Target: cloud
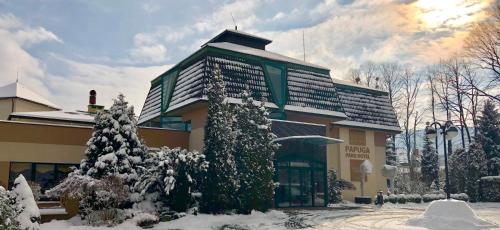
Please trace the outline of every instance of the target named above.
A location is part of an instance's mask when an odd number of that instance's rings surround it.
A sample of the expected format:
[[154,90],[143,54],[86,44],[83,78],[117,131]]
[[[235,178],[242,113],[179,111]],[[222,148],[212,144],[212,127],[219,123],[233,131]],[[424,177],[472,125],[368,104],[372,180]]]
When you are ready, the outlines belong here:
[[92,89],[97,91],[98,104],[105,105],[108,109],[112,103],[112,99],[117,97],[118,93],[123,93],[127,98],[130,104],[135,106],[136,115],[139,115],[149,89],[151,80],[163,72],[171,67],[171,65],[164,65],[144,67],[120,66],[110,66],[92,63],[83,63],[75,61],[53,54],[52,57],[57,64],[63,66],[68,70],[63,76],[50,76],[51,81],[50,88],[54,89],[54,96],[56,100],[67,108],[76,109],[83,109],[87,105],[88,97],[88,92]]
[[[74,61],[57,54],[50,54],[47,58],[42,60],[35,57],[26,50],[27,46],[50,42],[62,42],[55,34],[42,27],[33,28],[24,24],[12,14],[0,15],[0,61],[0,68],[2,72],[0,79],[0,86],[14,82],[19,74],[20,82],[45,97],[59,105],[66,110],[85,110],[88,100],[88,91],[95,88],[98,92],[98,102],[109,107],[119,92],[123,92],[131,104],[135,106],[137,115],[142,107],[149,88],[149,81],[171,67],[170,65],[163,65],[140,67],[122,65],[114,66]],[[151,56],[156,56],[154,46],[151,51],[146,49],[137,52],[138,58],[143,52]],[[146,47],[148,43],[137,43]],[[161,48],[157,48],[162,52],[163,52]]]

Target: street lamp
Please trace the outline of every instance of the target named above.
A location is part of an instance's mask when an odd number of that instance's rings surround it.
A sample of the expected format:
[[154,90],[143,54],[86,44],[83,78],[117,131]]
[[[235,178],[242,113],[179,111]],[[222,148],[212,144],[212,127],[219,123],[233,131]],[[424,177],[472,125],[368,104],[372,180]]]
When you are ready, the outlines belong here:
[[[427,137],[431,140],[433,140],[437,135],[439,130],[442,135],[443,135],[444,151],[445,169],[445,173],[446,193],[447,199],[450,199],[449,183],[448,162],[446,142],[447,140],[451,140],[457,136],[459,131],[457,127],[453,125],[454,124],[450,121],[446,121],[444,125],[439,124],[441,123],[435,122],[431,124],[428,121],[426,124],[425,133]],[[438,128],[439,129],[434,128],[437,126]]]

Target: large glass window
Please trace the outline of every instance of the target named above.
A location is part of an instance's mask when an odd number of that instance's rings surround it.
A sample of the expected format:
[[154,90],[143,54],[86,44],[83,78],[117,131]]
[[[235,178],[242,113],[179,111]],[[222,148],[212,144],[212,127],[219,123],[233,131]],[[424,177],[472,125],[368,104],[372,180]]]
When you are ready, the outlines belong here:
[[35,164],[35,176],[34,181],[38,184],[39,184],[43,191],[44,190],[48,188],[52,188],[55,184],[56,182],[55,171],[55,165],[53,164]]
[[39,184],[43,193],[48,189],[52,188],[65,178],[66,178],[69,173],[72,172],[74,167],[79,167],[75,164],[60,164],[40,163],[18,162],[11,162],[10,166],[9,179],[9,187],[13,186],[15,179],[21,174],[25,177],[27,181],[31,181]]
[[9,180],[9,187],[11,187],[12,186],[15,179],[21,174],[28,180],[30,180],[32,176],[32,164],[30,163],[11,163],[10,167]]

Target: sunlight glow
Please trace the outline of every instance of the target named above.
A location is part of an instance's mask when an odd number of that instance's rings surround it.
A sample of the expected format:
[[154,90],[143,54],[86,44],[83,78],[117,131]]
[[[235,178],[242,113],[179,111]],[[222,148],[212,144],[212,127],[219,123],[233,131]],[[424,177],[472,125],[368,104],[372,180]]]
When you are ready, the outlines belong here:
[[432,29],[442,27],[461,27],[467,24],[478,20],[479,13],[488,5],[487,1],[482,1],[478,0],[474,1],[468,0],[420,0],[415,3],[419,11],[419,17],[426,27]]

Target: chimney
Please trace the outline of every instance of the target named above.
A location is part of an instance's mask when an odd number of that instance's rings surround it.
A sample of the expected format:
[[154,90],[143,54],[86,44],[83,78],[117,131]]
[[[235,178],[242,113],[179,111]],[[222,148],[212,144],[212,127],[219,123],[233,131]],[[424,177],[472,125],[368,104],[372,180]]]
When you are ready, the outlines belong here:
[[96,113],[103,110],[104,108],[104,106],[98,105],[96,105],[96,92],[95,90],[91,90],[89,93],[89,99],[88,112],[91,113]]

